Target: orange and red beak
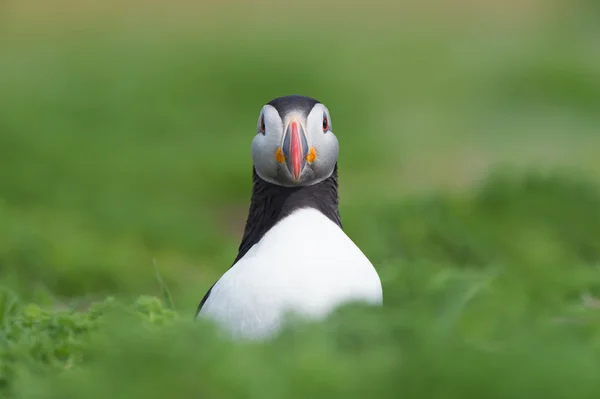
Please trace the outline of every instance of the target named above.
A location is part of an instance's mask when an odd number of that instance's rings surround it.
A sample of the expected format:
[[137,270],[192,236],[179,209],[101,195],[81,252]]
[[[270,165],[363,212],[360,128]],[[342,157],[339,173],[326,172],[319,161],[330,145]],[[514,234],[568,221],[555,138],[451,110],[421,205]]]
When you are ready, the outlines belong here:
[[306,135],[303,126],[297,120],[292,119],[287,126],[283,143],[282,150],[286,164],[294,180],[299,180],[302,172],[307,162],[306,157],[308,155],[309,151]]

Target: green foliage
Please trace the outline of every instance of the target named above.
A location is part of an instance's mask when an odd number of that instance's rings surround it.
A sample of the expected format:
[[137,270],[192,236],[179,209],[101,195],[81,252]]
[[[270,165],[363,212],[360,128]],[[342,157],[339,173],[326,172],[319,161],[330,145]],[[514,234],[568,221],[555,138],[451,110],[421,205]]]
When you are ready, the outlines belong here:
[[592,263],[600,261],[600,242],[596,239],[600,234],[600,189],[583,181],[573,173],[526,173],[518,175],[506,172],[493,173],[469,198],[452,198],[442,194],[408,201],[400,207],[394,204],[380,208],[371,220],[381,232],[380,238],[387,241],[388,256],[400,256],[409,260],[449,261],[453,263],[468,266],[483,266],[493,263],[515,263],[557,265],[568,263]]
[[8,395],[12,393],[12,384],[18,373],[26,370],[31,374],[42,375],[53,370],[69,370],[83,363],[86,345],[90,344],[90,339],[101,325],[101,320],[111,315],[117,310],[124,314],[136,315],[136,324],[142,323],[153,326],[163,325],[175,319],[177,314],[163,306],[159,299],[151,297],[140,297],[132,306],[122,306],[110,297],[100,302],[95,302],[84,311],[76,311],[72,309],[47,309],[34,304],[23,304],[4,290],[1,294],[2,304],[1,313],[2,329],[0,333],[0,384],[1,392]]
[[599,287],[598,266],[600,251],[597,242],[600,200],[597,187],[565,174],[555,175],[499,173],[490,177],[470,196],[458,199],[440,195],[399,204],[392,211],[384,206],[373,215],[377,228],[364,231],[384,241],[373,252],[384,283],[385,305],[381,310],[350,304],[322,323],[293,323],[271,343],[233,343],[208,322],[192,322],[193,308],[177,313],[168,307],[168,298],[142,297],[127,307],[111,298],[80,311],[23,304],[8,294],[2,294],[2,390],[10,398],[159,398],[176,393],[178,397],[252,398],[305,397],[432,397],[461,398],[471,394],[482,397],[509,398],[514,397],[595,398],[600,392],[597,376],[600,354],[600,303],[594,296]]
[[[133,24],[105,29],[101,20],[74,34],[30,30],[8,32],[0,42],[0,161],[0,278],[28,299],[34,290],[46,290],[63,297],[159,294],[153,271],[154,258],[177,303],[192,306],[201,289],[207,288],[233,258],[249,196],[251,165],[249,148],[261,104],[283,93],[303,93],[322,99],[331,109],[333,127],[341,143],[340,178],[344,216],[351,207],[361,216],[374,198],[390,198],[415,188],[468,187],[492,162],[528,163],[544,166],[566,163],[600,174],[600,162],[594,149],[600,145],[597,133],[600,72],[595,40],[588,42],[579,32],[555,33],[553,27],[491,29],[467,35],[455,26],[419,27],[390,25],[391,33],[374,31],[366,41],[362,29],[303,30],[301,35],[285,30],[276,34],[257,31],[249,20],[223,36],[205,34],[200,22],[184,34],[157,23],[150,30]],[[359,234],[368,223],[357,216],[347,227],[352,235]],[[382,201],[390,217],[397,218],[396,200]],[[279,55],[282,48],[294,48],[294,63]],[[378,243],[367,239],[359,244],[368,251]],[[297,28],[300,13],[285,13]]]
[[[499,318],[495,337],[485,342],[471,340],[442,315],[432,323],[419,323],[419,310],[408,306],[404,308],[386,307],[380,310],[352,305],[341,309],[323,324],[299,324],[287,330],[271,343],[233,343],[224,339],[209,324],[166,318],[169,322],[157,329],[139,321],[150,319],[120,315],[95,326],[96,336],[84,340],[81,334],[68,348],[70,355],[83,361],[73,368],[62,362],[52,369],[48,364],[22,372],[14,384],[16,397],[45,398],[158,398],[175,394],[180,398],[211,397],[221,398],[338,397],[360,398],[369,395],[386,398],[402,396],[411,398],[428,397],[460,398],[470,394],[498,398],[524,397],[575,398],[595,398],[600,391],[597,377],[600,330],[592,321],[530,320],[510,321],[497,314],[488,314],[488,321]],[[55,352],[64,347],[63,341],[47,339],[56,324],[44,323],[46,330],[36,329],[37,337]],[[53,316],[62,320],[61,331],[74,332],[73,327],[90,316],[73,314],[69,317]],[[451,293],[447,285],[439,290]]]
[[[10,19],[26,0],[11,5],[0,26],[0,273],[0,315],[0,396],[12,399],[177,398],[387,397],[422,398],[595,398],[599,397],[600,321],[600,136],[598,132],[600,93],[597,2],[581,0],[551,16],[508,3],[509,13],[524,19],[503,26],[483,16],[448,23],[390,9],[391,19],[349,13],[350,2],[334,12],[322,4],[277,13],[272,4],[257,4],[240,19],[230,10],[221,17],[168,24],[169,14],[123,16],[122,24],[95,13],[74,29],[64,12],[38,14],[47,25]],[[384,284],[385,307],[379,309],[348,305],[323,323],[296,323],[270,343],[232,343],[209,323],[192,320],[198,301],[234,259],[249,201],[251,164],[249,147],[260,106],[273,97],[290,93],[310,94],[328,104],[340,145],[340,207],[345,230],[375,264]]]

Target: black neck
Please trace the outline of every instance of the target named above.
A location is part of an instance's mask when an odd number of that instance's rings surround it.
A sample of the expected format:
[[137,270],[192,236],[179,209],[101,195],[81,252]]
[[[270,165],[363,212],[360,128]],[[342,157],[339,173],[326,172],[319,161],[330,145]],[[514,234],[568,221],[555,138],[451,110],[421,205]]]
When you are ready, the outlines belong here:
[[234,264],[245,255],[247,251],[263,237],[265,233],[277,223],[297,209],[310,207],[319,210],[341,228],[342,226],[338,208],[338,176],[336,163],[332,176],[316,184],[308,186],[288,187],[279,186],[265,181],[258,176],[253,167],[253,188],[250,207],[243,237],[240,245],[238,254],[234,261]]

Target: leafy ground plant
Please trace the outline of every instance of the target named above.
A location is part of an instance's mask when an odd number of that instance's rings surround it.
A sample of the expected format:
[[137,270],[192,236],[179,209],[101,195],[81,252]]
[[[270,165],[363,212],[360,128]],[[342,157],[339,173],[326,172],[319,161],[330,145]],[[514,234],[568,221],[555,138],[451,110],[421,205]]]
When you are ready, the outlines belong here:
[[[42,345],[31,345],[23,338],[14,340],[13,353],[19,356],[18,364],[24,367],[23,352],[29,351],[28,358],[38,366],[12,375],[9,388],[4,390],[8,397],[48,398],[161,398],[168,396],[183,398],[274,398],[339,397],[362,398],[368,395],[385,398],[463,398],[468,395],[497,398],[531,397],[564,398],[595,398],[600,392],[600,383],[597,377],[599,362],[598,328],[591,323],[514,320],[500,315],[502,325],[495,329],[495,337],[485,342],[472,340],[454,324],[448,325],[443,317],[431,323],[421,323],[418,318],[422,309],[410,306],[404,309],[370,309],[358,306],[349,306],[340,310],[325,323],[296,325],[270,343],[232,343],[209,325],[176,318],[156,300],[147,299],[127,309],[143,308],[143,317],[135,316],[126,310],[98,322],[93,315],[106,304],[82,314],[42,316],[37,310],[24,311],[20,320],[43,320],[36,329],[24,326],[20,333]],[[170,321],[152,329],[150,320]],[[15,359],[4,365],[17,370]]]
[[8,395],[13,392],[13,383],[17,375],[24,372],[40,376],[52,371],[69,370],[82,364],[85,359],[84,353],[86,347],[101,328],[103,319],[116,312],[134,316],[146,326],[161,325],[175,319],[175,313],[164,306],[158,298],[148,297],[141,297],[131,305],[127,306],[117,303],[113,297],[94,303],[85,311],[59,309],[51,310],[43,308],[36,304],[23,304],[6,291],[2,291],[1,297],[0,319],[2,323],[2,330],[0,334],[0,386],[4,394]]

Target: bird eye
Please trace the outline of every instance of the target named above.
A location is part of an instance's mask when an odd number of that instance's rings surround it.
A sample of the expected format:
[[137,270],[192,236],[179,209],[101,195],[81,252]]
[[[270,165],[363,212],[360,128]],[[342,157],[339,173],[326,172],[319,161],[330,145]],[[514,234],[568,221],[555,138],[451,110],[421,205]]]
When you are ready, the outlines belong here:
[[323,116],[323,120],[322,124],[323,128],[323,132],[325,132],[326,133],[329,129],[329,121],[326,113],[324,113]]
[[260,132],[264,135],[266,130],[264,118],[264,115],[261,115],[260,120]]

